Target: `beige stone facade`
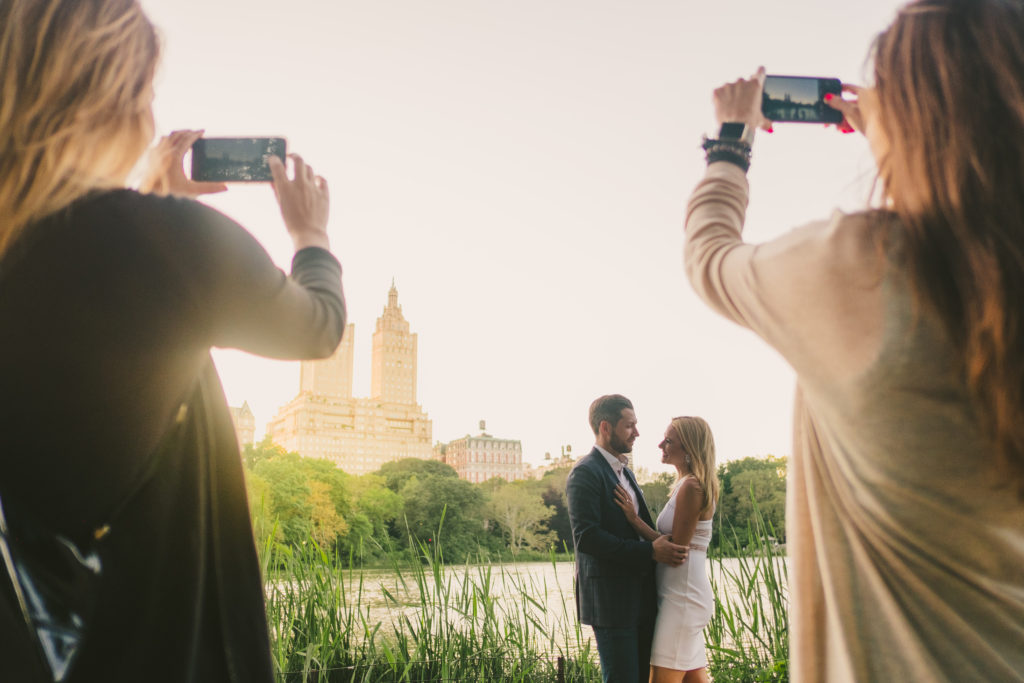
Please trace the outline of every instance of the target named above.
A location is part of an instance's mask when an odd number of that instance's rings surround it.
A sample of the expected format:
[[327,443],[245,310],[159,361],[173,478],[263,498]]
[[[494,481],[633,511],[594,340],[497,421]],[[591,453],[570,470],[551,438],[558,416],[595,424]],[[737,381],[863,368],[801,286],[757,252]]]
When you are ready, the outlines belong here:
[[346,399],[352,397],[352,383],[354,360],[354,343],[355,325],[350,323],[346,328],[339,346],[330,358],[312,362],[302,362],[300,370],[300,394],[307,393]]
[[435,457],[456,469],[460,478],[473,483],[480,483],[497,476],[510,482],[527,478],[527,471],[522,459],[522,446],[519,440],[495,438],[484,431],[485,424],[481,421],[481,434],[474,436],[468,435],[445,444],[439,444],[434,448]]
[[432,422],[416,401],[417,339],[406,321],[398,304],[398,291],[392,283],[387,304],[374,332],[370,397],[352,397],[352,385],[354,324],[350,324],[337,351],[330,359],[302,362],[299,394],[280,409],[266,429],[274,443],[304,456],[330,459],[346,472],[357,475],[375,471],[388,461],[409,457],[432,458]]

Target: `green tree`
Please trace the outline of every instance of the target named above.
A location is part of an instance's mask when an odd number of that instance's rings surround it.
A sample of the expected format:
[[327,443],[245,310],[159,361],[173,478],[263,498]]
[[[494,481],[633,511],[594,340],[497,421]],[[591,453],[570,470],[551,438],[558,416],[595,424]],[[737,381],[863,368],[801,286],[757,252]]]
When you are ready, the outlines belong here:
[[343,516],[349,515],[352,510],[352,498],[350,481],[355,477],[342,471],[332,461],[316,458],[305,458],[300,456],[298,463],[301,470],[305,473],[308,480],[320,482],[326,486],[325,492],[336,511]]
[[777,539],[781,541],[785,540],[785,479],[777,475],[774,470],[751,470],[737,474],[732,481],[734,506],[732,512],[736,519],[753,519],[755,502],[770,532],[774,532]]
[[[481,488],[456,477],[429,475],[422,478],[414,475],[407,480],[400,493],[404,503],[405,517],[409,532],[415,539],[430,544],[440,542],[445,560],[460,563],[477,552],[484,537],[485,497]],[[438,539],[438,528],[442,531]]]
[[311,530],[311,536],[321,548],[330,549],[334,547],[339,539],[346,537],[349,531],[349,525],[345,519],[338,511],[332,499],[332,492],[330,486],[322,481],[311,479],[308,484],[310,489],[309,504],[311,508],[310,524]]
[[564,550],[573,551],[574,545],[568,511],[568,504],[566,494],[566,481],[571,468],[571,462],[565,466],[553,468],[545,473],[540,481],[544,488],[541,494],[543,503],[552,509],[553,513],[547,522],[548,529],[556,535],[555,541],[556,549],[560,551]]
[[286,454],[286,450],[282,447],[272,442],[270,436],[265,436],[263,440],[257,444],[245,444],[242,450],[242,456],[243,464],[246,470],[251,471],[261,462],[268,460],[273,457]]
[[[257,544],[261,544],[273,530],[276,520],[271,511],[271,492],[269,483],[261,477],[251,472],[246,472],[245,480],[254,536]],[[283,535],[278,528],[274,540],[283,541]]]
[[350,479],[349,489],[353,497],[353,509],[346,519],[350,526],[350,532],[340,545],[340,549],[346,553],[351,552],[359,558],[384,556],[394,544],[391,532],[394,522],[402,517],[403,503],[399,495],[384,486],[382,477],[370,474]]
[[651,513],[653,519],[656,519],[658,515],[668,502],[671,489],[677,479],[676,474],[669,472],[661,472],[650,477],[648,481],[640,484],[643,494]]
[[740,537],[744,539],[747,527],[755,528],[753,506],[755,501],[765,523],[779,542],[785,542],[785,506],[787,458],[768,456],[764,458],[750,457],[725,463],[719,467],[719,477],[721,484],[718,519],[721,532],[716,532],[713,544],[722,544],[727,550],[731,540],[733,528]]
[[312,507],[310,500],[311,490],[308,485],[308,478],[301,466],[301,457],[295,453],[285,453],[257,462],[253,470],[254,474],[269,485],[269,514],[278,523],[283,542],[291,544],[300,544],[308,539],[312,530]]
[[491,495],[488,507],[492,516],[499,524],[510,549],[514,555],[523,548],[541,550],[549,549],[558,537],[546,527],[546,522],[554,515],[554,509],[544,504],[538,482],[530,481],[518,481],[496,488]]
[[[255,488],[259,481],[266,484],[266,490],[252,492],[261,497],[263,507],[258,512],[277,523],[280,532],[277,540],[294,545],[302,544],[311,538],[327,550],[348,550],[359,537],[372,535],[372,525],[360,518],[353,504],[349,481],[353,478],[327,460],[302,457],[296,453],[272,447],[254,449],[253,468],[249,475]],[[353,532],[357,534],[356,539],[348,539]]]
[[395,492],[400,492],[412,477],[436,477],[457,479],[458,475],[455,469],[448,465],[438,461],[415,458],[405,458],[395,461],[385,463],[376,474],[383,477],[385,486]]
[[351,488],[354,498],[354,503],[357,513],[362,515],[368,520],[374,537],[383,540],[387,534],[390,523],[401,517],[404,507],[401,497],[394,491],[386,487],[384,478],[374,474],[367,474],[353,479]]

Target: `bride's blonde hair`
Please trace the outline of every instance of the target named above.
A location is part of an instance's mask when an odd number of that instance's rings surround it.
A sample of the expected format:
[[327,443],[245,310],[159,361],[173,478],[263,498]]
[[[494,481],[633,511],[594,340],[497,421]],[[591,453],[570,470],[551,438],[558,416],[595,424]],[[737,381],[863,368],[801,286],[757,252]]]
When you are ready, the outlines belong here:
[[0,256],[20,231],[30,223],[58,211],[93,190],[122,181],[148,145],[153,134],[151,104],[152,82],[159,55],[159,41],[155,30],[136,0],[4,0],[0,5],[0,221]]
[[671,426],[679,438],[681,447],[689,459],[690,471],[702,487],[703,495],[703,502],[700,512],[702,516],[715,508],[719,495],[720,486],[717,474],[716,455],[714,440],[710,427],[702,417],[684,416],[673,418]]

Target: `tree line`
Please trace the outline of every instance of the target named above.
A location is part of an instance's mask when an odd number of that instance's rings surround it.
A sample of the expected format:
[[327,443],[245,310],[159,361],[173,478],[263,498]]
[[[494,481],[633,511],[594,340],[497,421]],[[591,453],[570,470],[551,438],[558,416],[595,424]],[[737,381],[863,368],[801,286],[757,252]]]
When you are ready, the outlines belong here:
[[[313,541],[325,550],[371,562],[408,549],[411,545],[440,543],[445,559],[454,562],[509,555],[527,557],[540,553],[572,551],[572,541],[564,486],[572,463],[550,469],[539,479],[509,482],[497,478],[476,485],[458,478],[456,470],[442,462],[409,458],[387,463],[374,473],[356,476],[344,472],[327,460],[301,457],[266,440],[242,449],[253,525],[258,540],[272,536],[277,543],[296,547]],[[745,538],[748,523],[752,522],[756,506],[779,542],[784,542],[785,457],[764,459],[750,458],[727,463],[718,468],[722,484],[713,546],[729,553],[736,550],[735,538]],[[655,518],[667,502],[676,476],[666,473],[651,476],[641,470],[636,474]]]

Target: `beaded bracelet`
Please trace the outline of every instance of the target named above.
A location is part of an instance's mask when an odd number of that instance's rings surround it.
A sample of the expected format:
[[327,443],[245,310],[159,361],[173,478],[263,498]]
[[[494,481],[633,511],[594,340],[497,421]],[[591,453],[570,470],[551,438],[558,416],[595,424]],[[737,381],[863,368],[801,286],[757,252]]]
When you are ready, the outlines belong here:
[[708,164],[718,161],[726,161],[740,167],[745,173],[749,169],[751,158],[751,146],[739,140],[725,140],[708,138],[704,136],[701,148],[706,152],[706,160]]

